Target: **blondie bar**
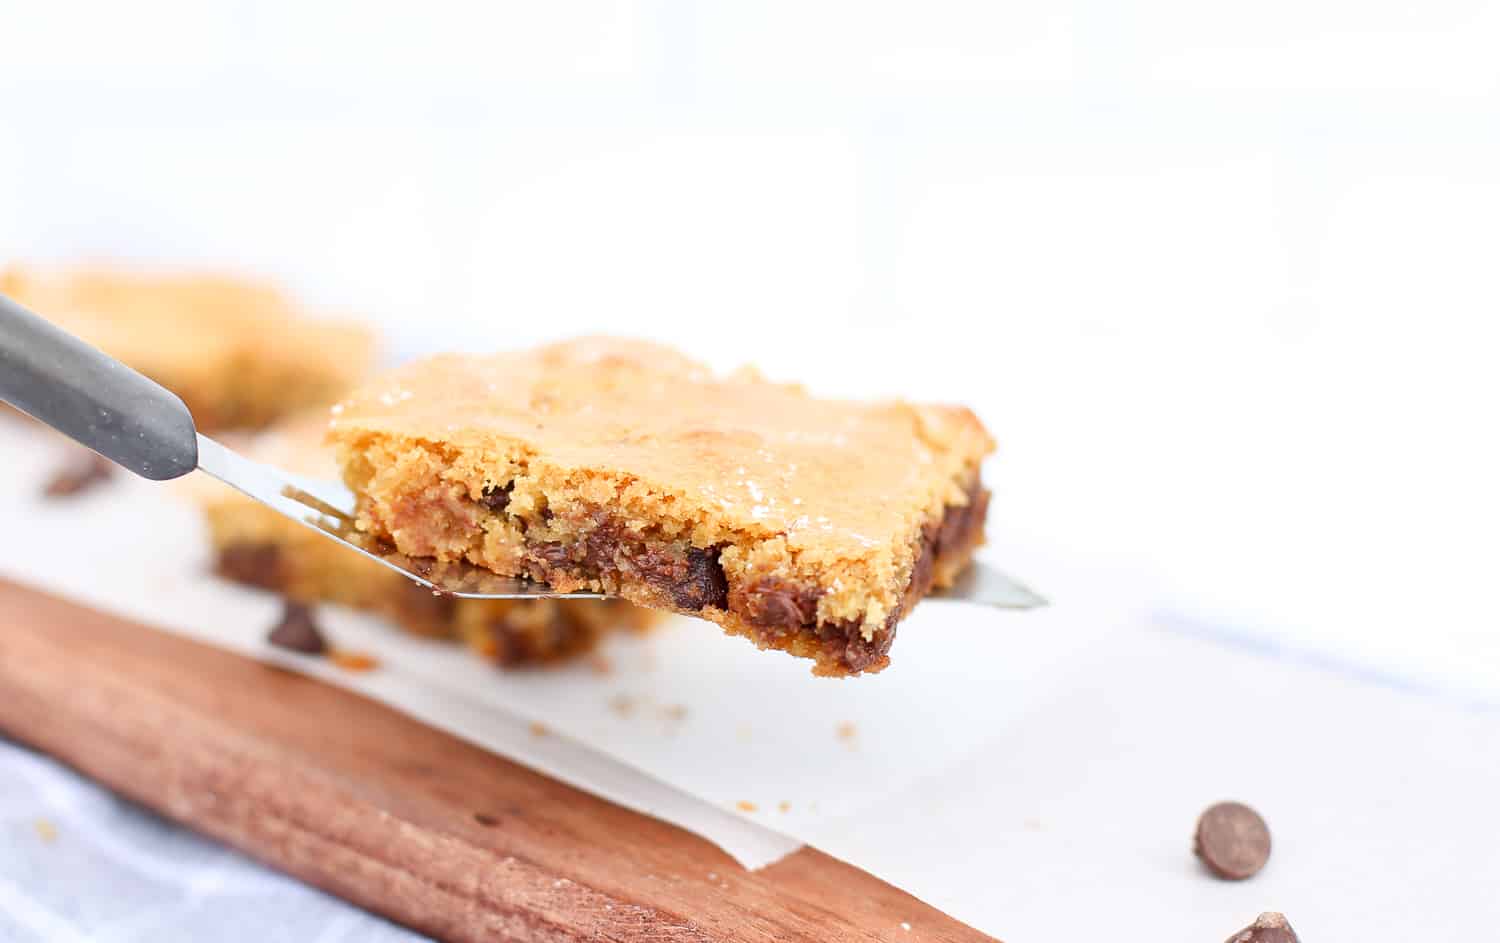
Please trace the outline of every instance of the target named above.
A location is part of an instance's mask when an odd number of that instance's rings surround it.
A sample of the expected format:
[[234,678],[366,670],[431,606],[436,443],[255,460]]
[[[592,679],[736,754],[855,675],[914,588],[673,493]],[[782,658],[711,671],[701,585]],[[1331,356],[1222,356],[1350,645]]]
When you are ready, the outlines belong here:
[[335,400],[371,367],[374,350],[373,335],[362,326],[309,319],[276,289],[252,281],[200,274],[168,274],[99,267],[45,270],[17,266],[0,273],[0,291],[156,380],[181,396],[203,430],[262,426],[282,415]]
[[994,443],[971,411],[961,407],[830,401],[742,372],[723,379],[668,347],[601,337],[511,354],[438,356],[408,365],[366,385],[335,408],[330,430],[346,482],[357,495],[360,527],[411,556],[467,561],[500,573],[543,581],[563,591],[600,590],[644,606],[701,616],[760,645],[815,659],[815,674],[845,675],[884,669],[898,622],[930,588],[951,583],[981,541],[988,493],[980,483],[979,465]]
[[[218,575],[238,582],[274,591],[301,602],[332,602],[381,614],[408,631],[425,636],[460,638],[485,658],[505,666],[551,661],[586,651],[608,630],[644,628],[655,614],[620,601],[480,600],[438,595],[288,519],[245,496],[211,481],[193,482],[193,492],[206,517]],[[331,478],[336,474],[331,452],[322,443],[328,418],[325,410],[288,419],[236,445],[255,458],[301,474]]]

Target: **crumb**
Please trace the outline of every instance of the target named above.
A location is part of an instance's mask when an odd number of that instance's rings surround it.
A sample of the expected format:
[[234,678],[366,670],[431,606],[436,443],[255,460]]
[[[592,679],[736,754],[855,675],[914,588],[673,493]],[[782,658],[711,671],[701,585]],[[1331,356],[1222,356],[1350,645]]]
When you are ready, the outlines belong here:
[[616,695],[610,699],[609,706],[611,710],[623,717],[628,717],[633,713],[636,706],[636,699],[627,694],[622,693]]
[[851,722],[842,722],[836,729],[836,735],[838,739],[846,743],[852,743],[856,737],[857,731],[856,726]]
[[379,661],[373,656],[366,653],[342,650],[335,650],[330,656],[333,663],[339,667],[352,672],[364,672],[372,670],[379,666]]
[[911,923],[904,921],[900,923],[901,930],[905,931],[910,932],[912,928]]
[[683,705],[677,704],[665,707],[662,712],[664,717],[669,721],[678,722],[685,720],[689,712],[687,707]]
[[56,840],[58,836],[58,832],[56,827],[50,820],[43,818],[38,818],[33,823],[35,831],[42,842],[50,844]]
[[736,808],[741,811],[749,813],[756,812],[758,808],[755,803],[747,800],[741,800],[736,803]]
[[476,822],[481,825],[487,827],[493,827],[499,824],[499,820],[495,816],[480,812],[476,812],[473,817]]
[[607,657],[599,653],[593,653],[588,660],[588,666],[594,674],[604,676],[611,675],[614,670],[613,662]]
[[544,737],[549,735],[550,731],[548,727],[540,722],[533,721],[529,725],[529,730],[532,736],[537,737]]
[[783,799],[778,805],[778,810],[782,813],[788,813],[791,809],[791,802]]

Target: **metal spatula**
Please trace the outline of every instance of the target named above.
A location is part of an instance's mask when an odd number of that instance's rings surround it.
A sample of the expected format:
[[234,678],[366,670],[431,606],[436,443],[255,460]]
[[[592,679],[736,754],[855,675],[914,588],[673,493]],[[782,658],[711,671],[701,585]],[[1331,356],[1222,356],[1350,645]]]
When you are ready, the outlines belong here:
[[[502,576],[465,564],[407,557],[355,530],[353,496],[342,484],[294,475],[250,459],[197,432],[190,411],[175,394],[12,301],[0,295],[0,398],[130,471],[151,480],[171,480],[199,469],[292,519],[436,591],[468,598],[603,598],[597,593],[560,593],[543,584]],[[1045,604],[1033,591],[977,561],[956,586],[934,595],[993,607],[1025,609]]]

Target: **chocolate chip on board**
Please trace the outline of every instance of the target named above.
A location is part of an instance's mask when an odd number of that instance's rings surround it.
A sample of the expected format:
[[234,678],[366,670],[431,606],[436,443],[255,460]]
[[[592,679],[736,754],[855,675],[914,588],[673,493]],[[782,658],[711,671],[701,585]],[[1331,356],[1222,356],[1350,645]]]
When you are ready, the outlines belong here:
[[323,654],[327,649],[327,645],[313,617],[312,609],[303,604],[289,600],[285,604],[280,623],[269,633],[268,640],[271,644],[281,648],[305,654]]
[[1225,943],[1299,943],[1298,937],[1282,914],[1277,912],[1267,912],[1261,914],[1252,924],[1230,937]]
[[1271,850],[1270,832],[1261,816],[1248,806],[1237,802],[1221,802],[1210,807],[1199,818],[1195,835],[1194,853],[1214,875],[1227,880],[1243,880],[1253,876],[1265,865]]
[[57,470],[42,491],[46,498],[72,497],[87,491],[109,480],[114,472],[114,464],[96,453],[79,450],[76,454],[70,455],[65,464]]

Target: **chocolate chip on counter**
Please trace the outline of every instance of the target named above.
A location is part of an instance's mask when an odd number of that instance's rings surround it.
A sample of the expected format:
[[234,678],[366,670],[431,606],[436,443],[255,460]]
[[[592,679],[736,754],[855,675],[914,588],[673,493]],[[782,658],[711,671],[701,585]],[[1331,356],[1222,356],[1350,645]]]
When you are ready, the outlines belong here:
[[1261,914],[1252,924],[1229,938],[1225,943],[1299,943],[1298,937],[1282,914],[1275,912],[1267,912]]
[[112,462],[93,452],[80,452],[70,456],[66,463],[59,468],[44,487],[43,493],[46,498],[72,497],[94,488],[110,479],[113,475],[115,467]]
[[305,654],[323,654],[327,649],[327,645],[313,617],[312,609],[304,604],[288,600],[285,604],[281,620],[268,636],[268,642],[278,647]]
[[1271,840],[1268,828],[1261,816],[1248,806],[1237,802],[1221,802],[1210,807],[1199,818],[1195,835],[1195,854],[1214,875],[1227,880],[1242,880],[1253,876],[1265,865],[1271,850]]

